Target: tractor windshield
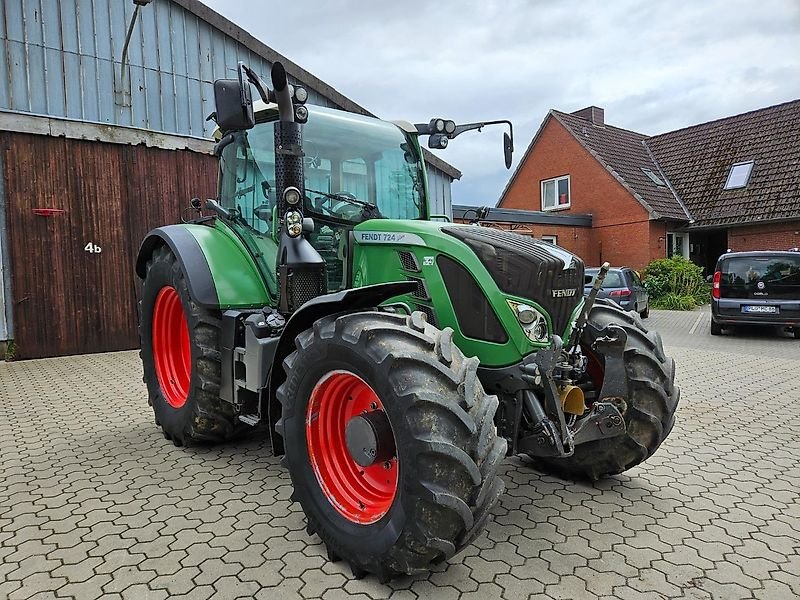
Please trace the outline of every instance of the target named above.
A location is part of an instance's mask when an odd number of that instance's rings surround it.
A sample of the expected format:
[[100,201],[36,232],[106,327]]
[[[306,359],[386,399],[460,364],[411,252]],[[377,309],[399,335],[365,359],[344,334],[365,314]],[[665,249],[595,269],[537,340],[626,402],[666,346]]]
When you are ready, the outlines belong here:
[[[303,144],[306,193],[304,213],[314,218],[316,226],[310,240],[327,261],[329,273],[328,290],[345,288],[341,246],[347,239],[346,231],[364,220],[377,218],[406,219],[427,219],[423,165],[418,149],[397,126],[387,122],[350,113],[309,105],[309,119],[303,130]],[[233,142],[223,148],[220,158],[219,202],[232,216],[229,223],[251,249],[270,291],[276,295],[275,261],[277,250],[277,225],[274,124],[278,114],[269,111],[259,114],[259,123],[252,129],[233,133]]]
[[[303,130],[303,145],[306,189],[305,214],[317,218],[355,224],[368,218],[425,219],[427,214],[424,198],[424,174],[419,154],[400,129],[391,123],[327,108],[309,106],[309,119]],[[224,148],[221,158],[220,202],[227,209],[233,209],[247,226],[264,233],[271,230],[272,210],[276,206],[275,178],[274,120],[258,123],[254,129],[235,133],[235,142]]]

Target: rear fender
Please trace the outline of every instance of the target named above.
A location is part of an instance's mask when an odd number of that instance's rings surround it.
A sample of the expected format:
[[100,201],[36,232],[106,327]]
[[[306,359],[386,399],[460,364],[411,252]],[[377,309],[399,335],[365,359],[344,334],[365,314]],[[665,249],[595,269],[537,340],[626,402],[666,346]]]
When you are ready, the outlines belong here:
[[189,293],[192,300],[204,308],[217,309],[271,305],[270,297],[254,260],[237,240],[214,227],[191,224],[181,224],[157,228],[148,233],[140,248],[136,261],[136,274],[143,279],[146,274],[147,263],[154,251],[160,246],[167,245],[176,257],[187,280]]
[[295,349],[295,338],[303,331],[311,327],[315,321],[329,315],[345,312],[351,313],[373,308],[392,298],[413,292],[416,288],[416,283],[406,281],[380,284],[344,290],[336,293],[319,296],[307,302],[290,317],[283,331],[274,356],[268,387],[268,419],[273,450],[275,454],[283,454],[283,442],[281,436],[276,433],[275,424],[280,417],[281,406],[277,399],[276,390],[286,379],[282,364],[283,360]]

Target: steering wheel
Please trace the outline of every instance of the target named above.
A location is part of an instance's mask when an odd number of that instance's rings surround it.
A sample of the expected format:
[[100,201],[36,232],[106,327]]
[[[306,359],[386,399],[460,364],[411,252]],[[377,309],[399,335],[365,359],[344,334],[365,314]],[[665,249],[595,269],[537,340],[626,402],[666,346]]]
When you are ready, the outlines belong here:
[[352,194],[348,192],[339,192],[328,195],[315,197],[313,201],[315,210],[321,213],[341,219],[352,220],[355,215],[360,212],[359,203],[358,199]]

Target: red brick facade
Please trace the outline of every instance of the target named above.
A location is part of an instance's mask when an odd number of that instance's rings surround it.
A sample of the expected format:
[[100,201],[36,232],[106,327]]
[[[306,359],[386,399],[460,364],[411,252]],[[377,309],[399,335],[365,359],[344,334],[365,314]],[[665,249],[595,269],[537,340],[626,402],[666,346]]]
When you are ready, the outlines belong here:
[[654,259],[666,256],[666,240],[667,224],[650,220],[648,212],[615,177],[608,172],[557,120],[550,118],[506,190],[500,208],[541,210],[541,181],[565,175],[570,175],[570,207],[553,212],[561,214],[592,214],[592,228],[535,224],[532,228],[535,236],[556,235],[560,246],[581,256],[588,265],[595,266],[606,260],[613,265],[641,269]]
[[779,224],[760,225],[732,228],[728,230],[728,247],[734,251],[767,250],[787,250],[800,247],[800,221]]

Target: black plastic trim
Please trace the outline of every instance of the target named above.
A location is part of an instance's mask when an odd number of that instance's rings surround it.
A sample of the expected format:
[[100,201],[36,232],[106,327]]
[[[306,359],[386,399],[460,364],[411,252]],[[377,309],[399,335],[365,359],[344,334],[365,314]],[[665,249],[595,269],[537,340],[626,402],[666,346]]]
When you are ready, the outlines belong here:
[[136,274],[143,280],[146,274],[147,262],[155,249],[165,243],[176,257],[185,275],[190,296],[196,303],[205,308],[219,308],[219,300],[213,278],[206,258],[200,245],[191,233],[182,225],[171,225],[157,228],[148,233],[139,250],[136,261]]
[[484,341],[502,344],[507,343],[509,338],[493,307],[478,283],[470,272],[463,265],[441,253],[437,258],[437,264],[452,304],[462,334],[467,337]]

